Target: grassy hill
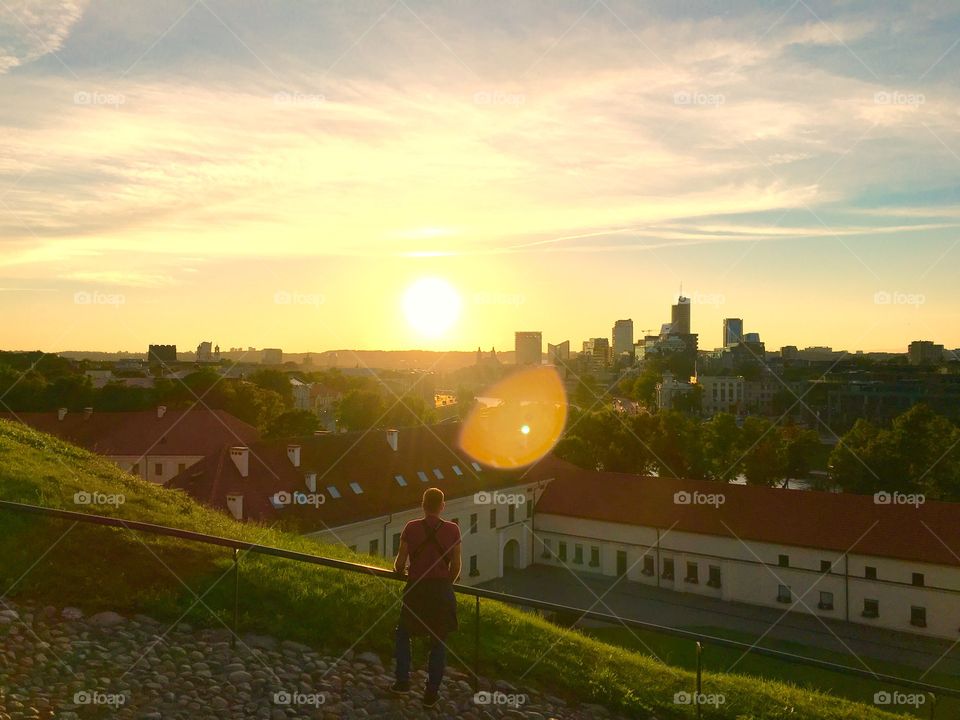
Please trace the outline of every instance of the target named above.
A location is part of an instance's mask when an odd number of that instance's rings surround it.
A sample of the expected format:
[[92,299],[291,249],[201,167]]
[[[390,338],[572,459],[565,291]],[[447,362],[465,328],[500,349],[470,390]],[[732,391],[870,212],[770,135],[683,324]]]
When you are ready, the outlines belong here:
[[[141,612],[171,623],[181,618],[195,626],[220,626],[231,623],[233,603],[232,551],[131,532],[0,510],[0,594],[62,606],[73,605],[88,611]],[[520,686],[532,685],[587,702],[597,702],[634,717],[682,718],[695,716],[694,707],[674,704],[674,693],[694,690],[692,673],[552,625],[534,615],[485,600],[482,606],[481,674]],[[158,488],[125,473],[93,454],[16,424],[0,421],[0,499],[122,517],[367,563],[376,562],[340,548],[319,545],[264,526],[237,523],[226,516],[200,506],[182,494]],[[266,633],[332,650],[372,650],[389,659],[400,583],[249,554],[241,559],[240,632]],[[793,720],[842,720],[897,717],[870,707],[780,683],[742,676],[705,673],[703,692],[726,696],[724,705],[703,707],[705,718],[789,718]],[[451,664],[472,660],[473,598],[461,599],[461,631],[451,638]],[[75,505],[74,495],[82,492],[124,496],[123,505]]]

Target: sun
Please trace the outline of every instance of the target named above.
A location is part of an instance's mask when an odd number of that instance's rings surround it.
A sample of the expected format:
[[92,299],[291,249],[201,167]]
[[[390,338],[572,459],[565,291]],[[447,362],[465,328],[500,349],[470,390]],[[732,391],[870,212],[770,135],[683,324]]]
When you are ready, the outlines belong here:
[[460,296],[450,283],[440,278],[426,277],[416,280],[406,291],[403,298],[403,310],[409,325],[421,335],[433,338],[443,335],[458,319],[461,307]]

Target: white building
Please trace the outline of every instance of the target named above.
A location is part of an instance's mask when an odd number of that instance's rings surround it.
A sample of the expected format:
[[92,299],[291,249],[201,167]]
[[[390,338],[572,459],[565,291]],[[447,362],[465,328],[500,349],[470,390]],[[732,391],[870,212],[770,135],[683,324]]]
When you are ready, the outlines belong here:
[[737,414],[744,405],[744,378],[740,376],[701,376],[696,377],[696,383],[701,386],[702,390],[701,400],[703,413],[710,416],[723,412],[733,414]]
[[535,511],[536,562],[609,576],[627,575],[625,580],[730,601],[779,608],[849,622],[957,640],[960,632],[960,557],[950,549],[960,547],[959,509],[955,504],[930,502],[920,505],[877,502],[870,496],[643,477],[616,473],[594,473],[551,458],[535,475],[553,477]]

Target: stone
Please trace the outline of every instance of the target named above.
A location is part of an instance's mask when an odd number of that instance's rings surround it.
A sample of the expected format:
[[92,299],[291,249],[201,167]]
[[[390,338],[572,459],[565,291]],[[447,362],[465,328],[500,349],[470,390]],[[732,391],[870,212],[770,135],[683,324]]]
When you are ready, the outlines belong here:
[[126,622],[127,619],[115,612],[109,611],[105,611],[93,615],[88,618],[88,622],[94,625],[102,627],[111,627],[122,624]]

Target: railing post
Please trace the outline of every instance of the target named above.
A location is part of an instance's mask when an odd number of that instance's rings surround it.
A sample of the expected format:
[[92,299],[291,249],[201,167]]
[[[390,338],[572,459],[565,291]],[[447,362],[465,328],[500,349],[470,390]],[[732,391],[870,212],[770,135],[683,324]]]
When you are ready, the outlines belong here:
[[233,622],[233,632],[231,640],[231,647],[235,649],[238,630],[239,610],[239,552],[237,548],[233,548],[233,559],[235,584]]
[[473,683],[474,687],[474,693],[479,692],[479,669],[480,647],[480,596],[475,596],[475,616],[474,639],[474,666],[473,671],[474,679]]
[[696,694],[695,698],[696,710],[696,715],[698,719],[701,718],[701,708],[700,701],[702,694],[702,658],[703,646],[701,642],[697,640],[696,645]]

